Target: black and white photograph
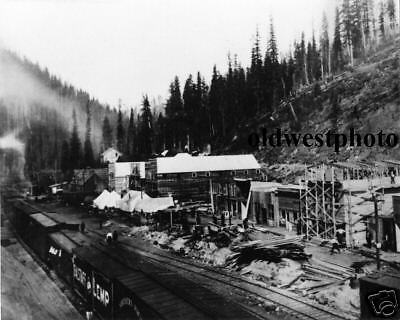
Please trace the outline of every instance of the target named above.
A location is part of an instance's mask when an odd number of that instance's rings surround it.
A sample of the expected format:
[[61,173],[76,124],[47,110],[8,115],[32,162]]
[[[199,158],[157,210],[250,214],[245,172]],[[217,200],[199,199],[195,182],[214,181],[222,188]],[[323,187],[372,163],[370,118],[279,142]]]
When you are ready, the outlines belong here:
[[0,0],[0,129],[1,319],[6,320],[264,320],[341,320],[400,319],[400,0]]

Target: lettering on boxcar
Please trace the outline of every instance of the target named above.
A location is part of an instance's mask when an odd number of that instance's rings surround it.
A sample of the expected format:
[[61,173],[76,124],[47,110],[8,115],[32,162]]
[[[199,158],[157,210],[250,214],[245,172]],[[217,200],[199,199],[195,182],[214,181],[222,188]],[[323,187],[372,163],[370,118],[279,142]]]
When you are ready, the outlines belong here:
[[80,268],[77,265],[73,264],[73,273],[74,279],[78,281],[78,282],[82,284],[82,286],[87,287],[87,276],[85,272]]
[[123,297],[125,298],[122,298],[119,305],[120,307],[121,308],[125,306],[133,307],[131,306],[133,306],[133,302],[131,298],[127,297]]
[[110,296],[107,290],[103,288],[97,283],[96,282],[94,276],[93,278],[93,296],[101,303],[106,307],[108,306],[110,300]]
[[57,256],[61,257],[61,249],[57,249],[52,246],[49,248],[49,253],[50,253],[56,256],[59,255]]

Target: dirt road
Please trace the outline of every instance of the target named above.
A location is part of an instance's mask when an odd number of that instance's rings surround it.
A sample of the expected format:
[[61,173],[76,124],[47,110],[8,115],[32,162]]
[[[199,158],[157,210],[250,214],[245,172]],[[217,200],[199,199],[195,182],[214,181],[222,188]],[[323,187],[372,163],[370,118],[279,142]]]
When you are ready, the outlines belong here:
[[2,213],[1,230],[1,317],[4,320],[34,320],[38,319],[42,320],[53,319],[83,319],[81,315],[77,311],[55,283],[49,278],[42,268],[38,265],[24,248],[18,241],[10,228],[8,220],[3,220],[4,216]]

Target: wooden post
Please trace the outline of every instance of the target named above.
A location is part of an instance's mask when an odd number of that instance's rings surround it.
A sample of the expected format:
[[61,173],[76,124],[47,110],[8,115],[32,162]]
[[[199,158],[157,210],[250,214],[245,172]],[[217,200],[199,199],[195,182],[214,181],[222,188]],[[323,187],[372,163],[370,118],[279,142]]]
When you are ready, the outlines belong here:
[[333,229],[333,237],[335,237],[336,233],[336,220],[335,213],[336,215],[335,208],[335,183],[334,176],[333,167],[331,167],[332,173],[331,179],[332,187],[332,211]]
[[215,214],[214,202],[213,195],[212,181],[210,177],[209,183],[210,185],[209,191],[210,189],[210,197],[211,203],[212,213]]
[[352,217],[352,210],[351,205],[352,207],[351,200],[351,192],[349,189],[348,211],[348,215],[349,229],[349,241],[350,247],[353,247],[353,234]]
[[374,202],[374,207],[375,225],[375,238],[376,250],[376,257],[377,269],[380,270],[380,246],[378,234],[379,230],[378,215],[378,206],[375,192],[374,192],[372,197]]

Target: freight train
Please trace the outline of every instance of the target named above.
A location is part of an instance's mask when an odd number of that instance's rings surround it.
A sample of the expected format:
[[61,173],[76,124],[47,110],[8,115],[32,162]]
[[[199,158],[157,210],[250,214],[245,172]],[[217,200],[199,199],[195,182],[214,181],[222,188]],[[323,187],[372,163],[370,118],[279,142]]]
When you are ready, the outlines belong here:
[[173,320],[226,318],[235,319],[254,319],[254,316],[232,302],[228,301],[205,288],[166,269],[142,261],[132,253],[125,253],[117,246],[112,247],[96,242],[77,231],[76,226],[57,222],[44,212],[23,199],[13,198],[6,201],[6,209],[7,215],[24,242],[29,245],[40,258],[82,298],[87,308],[93,310],[102,319],[124,320],[131,319],[169,319]]
[[83,299],[88,309],[92,309],[103,319],[123,320],[128,319],[163,319],[152,308],[138,298],[130,289],[130,284],[134,279],[126,280],[130,274],[132,279],[132,271],[117,263],[94,248],[83,246],[69,237],[67,231],[73,228],[48,217],[45,213],[21,199],[13,199],[8,201],[7,212],[11,222],[22,239],[39,257],[49,267],[55,271],[57,275],[73,288],[76,293]]

